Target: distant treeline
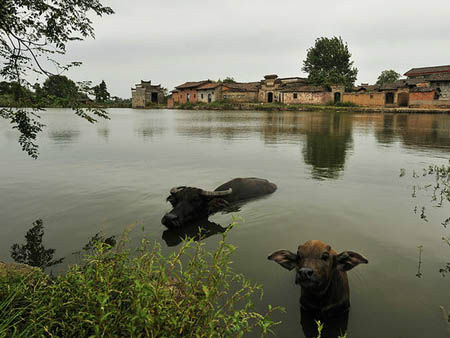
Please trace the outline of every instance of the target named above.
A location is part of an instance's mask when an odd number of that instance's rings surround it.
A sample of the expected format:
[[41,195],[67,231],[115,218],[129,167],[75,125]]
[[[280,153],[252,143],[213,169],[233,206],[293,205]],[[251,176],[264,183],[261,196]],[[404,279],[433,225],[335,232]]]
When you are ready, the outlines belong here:
[[126,108],[131,107],[131,99],[123,99],[116,96],[111,96],[107,89],[106,81],[101,81],[101,83],[92,87],[90,82],[76,83],[67,77],[62,75],[52,75],[45,80],[42,84],[37,83],[32,86],[15,82],[0,82],[0,107],[78,107],[82,106],[111,107]]

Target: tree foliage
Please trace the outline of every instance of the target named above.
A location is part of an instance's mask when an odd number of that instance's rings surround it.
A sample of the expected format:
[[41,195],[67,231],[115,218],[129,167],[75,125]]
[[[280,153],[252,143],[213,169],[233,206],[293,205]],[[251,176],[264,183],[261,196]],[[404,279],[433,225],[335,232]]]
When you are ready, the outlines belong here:
[[387,83],[391,83],[397,81],[401,76],[400,74],[393,70],[384,70],[380,75],[377,80],[376,84],[381,86]]
[[95,96],[97,102],[103,102],[107,101],[110,97],[110,93],[108,92],[106,84],[104,80],[102,80],[101,83],[93,88]]
[[[95,36],[89,12],[99,16],[112,14],[114,10],[101,4],[99,0],[1,0],[0,5],[0,60],[2,64],[0,71],[0,77],[11,82],[16,82],[23,87],[30,85],[26,79],[28,75],[35,74],[49,76],[54,75],[43,66],[43,61],[53,63],[59,72],[65,71],[71,67],[80,65],[80,62],[73,62],[69,64],[62,64],[58,62],[56,57],[66,53],[66,46],[69,42]],[[35,159],[38,155],[38,147],[35,141],[38,134],[44,126],[39,120],[39,106],[32,110],[9,108],[0,108],[0,116],[10,121],[13,129],[17,129],[20,133],[19,142],[24,150]],[[75,99],[71,107],[75,109],[75,113],[91,122],[96,122],[94,116],[107,118],[107,114],[102,110],[96,109],[82,110]]]
[[52,75],[47,78],[43,84],[43,94],[49,96],[54,96],[60,98],[77,98],[78,94],[78,89],[76,84],[71,80],[65,76],[61,75]]
[[351,59],[351,54],[349,51],[347,43],[344,42],[341,37],[334,37],[332,38],[322,37],[315,40],[315,45],[308,50],[306,60],[304,60],[302,70],[308,74],[308,79],[312,84],[321,85],[345,85],[348,89],[352,88],[356,80],[358,71],[356,67],[352,67],[354,63]]

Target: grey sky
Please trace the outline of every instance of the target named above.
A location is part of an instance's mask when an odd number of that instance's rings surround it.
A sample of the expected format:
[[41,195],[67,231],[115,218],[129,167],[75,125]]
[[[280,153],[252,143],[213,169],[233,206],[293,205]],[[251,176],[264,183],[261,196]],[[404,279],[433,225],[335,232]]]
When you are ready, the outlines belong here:
[[275,73],[281,76],[302,76],[301,66],[307,50],[317,37],[340,35],[348,44],[356,66],[359,70],[358,82],[375,82],[381,70],[394,69],[402,74],[413,67],[450,64],[450,0],[425,1],[421,0],[362,1],[348,0],[331,1],[271,0],[150,0],[113,0],[103,2],[115,9],[116,15],[95,19],[96,40],[88,40],[69,45],[67,59],[83,61],[83,66],[67,74],[76,81],[91,80],[96,83],[104,78],[112,95],[131,97],[130,88],[141,79],[148,80],[171,89],[176,85],[190,80],[215,79],[231,76],[240,81],[260,81],[265,74]]

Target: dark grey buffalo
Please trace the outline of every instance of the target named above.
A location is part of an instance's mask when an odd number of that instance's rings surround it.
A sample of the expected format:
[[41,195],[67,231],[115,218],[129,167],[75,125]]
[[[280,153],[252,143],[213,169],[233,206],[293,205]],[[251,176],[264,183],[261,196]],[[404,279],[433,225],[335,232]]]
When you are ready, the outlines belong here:
[[208,191],[198,188],[182,186],[170,189],[170,196],[166,199],[172,204],[173,209],[162,217],[162,224],[169,228],[179,228],[195,221],[205,219],[210,215],[219,211],[227,209],[240,202],[273,193],[278,187],[267,180],[258,178],[236,178],[218,187],[213,191]]

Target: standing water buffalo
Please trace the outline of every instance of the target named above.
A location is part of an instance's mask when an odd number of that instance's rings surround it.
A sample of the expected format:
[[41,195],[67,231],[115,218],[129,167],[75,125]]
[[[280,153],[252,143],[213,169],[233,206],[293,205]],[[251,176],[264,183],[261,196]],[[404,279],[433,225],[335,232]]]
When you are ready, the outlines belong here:
[[332,316],[348,310],[350,305],[349,298],[349,285],[346,271],[350,270],[358,265],[362,263],[367,264],[368,260],[356,252],[349,251],[345,251],[339,254],[332,249],[329,245],[317,240],[311,240],[299,246],[296,254],[286,250],[279,250],[270,255],[268,259],[278,263],[288,270],[296,269],[296,277],[295,282],[301,286],[301,297],[300,302],[303,309],[316,312],[326,317]]
[[213,191],[208,191],[197,188],[182,186],[170,189],[170,196],[166,199],[172,204],[173,209],[164,215],[161,222],[168,228],[179,228],[194,221],[207,218],[208,216],[242,201],[273,193],[277,189],[276,185],[264,179],[254,178],[236,178],[218,187]]

